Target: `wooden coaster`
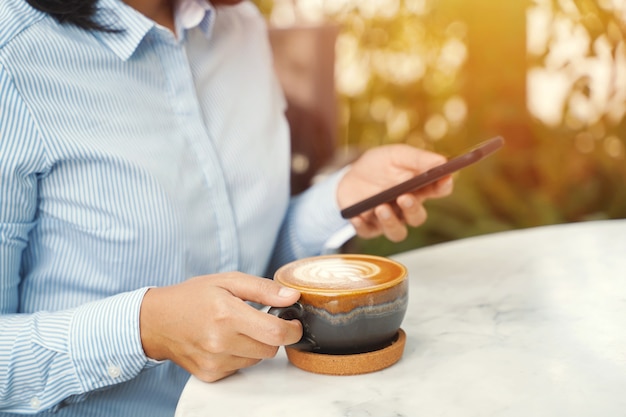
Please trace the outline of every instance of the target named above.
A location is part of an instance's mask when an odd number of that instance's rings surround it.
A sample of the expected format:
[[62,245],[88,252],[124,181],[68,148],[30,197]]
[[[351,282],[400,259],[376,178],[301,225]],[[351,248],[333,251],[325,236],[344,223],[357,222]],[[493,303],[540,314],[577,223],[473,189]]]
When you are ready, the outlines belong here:
[[297,367],[306,371],[320,374],[333,375],[355,375],[373,372],[386,368],[396,363],[402,356],[406,340],[406,333],[401,329],[399,329],[397,336],[389,345],[381,349],[375,351],[357,354],[338,355],[324,354],[302,351],[292,348],[285,347],[287,356],[290,362]]

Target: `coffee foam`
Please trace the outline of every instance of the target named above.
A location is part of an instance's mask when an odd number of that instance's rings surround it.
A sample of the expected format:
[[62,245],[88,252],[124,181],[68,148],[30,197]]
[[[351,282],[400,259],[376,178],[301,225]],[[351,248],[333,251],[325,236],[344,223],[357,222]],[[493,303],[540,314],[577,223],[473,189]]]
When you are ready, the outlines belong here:
[[351,287],[355,286],[359,287],[363,284],[371,285],[370,281],[378,275],[381,270],[379,266],[366,261],[356,261],[346,262],[340,259],[327,259],[301,265],[295,268],[292,272],[294,278],[299,281],[321,288],[335,288],[347,284]]
[[353,291],[367,288],[371,288],[390,283],[398,278],[404,278],[404,270],[386,259],[363,256],[330,256],[324,257],[311,258],[298,261],[284,267],[277,273],[276,279],[286,285],[303,290],[309,289],[314,291],[339,290]]

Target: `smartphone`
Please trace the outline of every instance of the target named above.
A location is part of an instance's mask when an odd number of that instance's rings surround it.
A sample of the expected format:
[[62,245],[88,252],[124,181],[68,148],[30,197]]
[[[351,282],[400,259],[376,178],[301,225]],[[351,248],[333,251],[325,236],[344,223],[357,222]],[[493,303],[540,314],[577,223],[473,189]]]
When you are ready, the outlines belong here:
[[483,142],[475,146],[458,156],[451,158],[446,162],[408,180],[361,201],[342,210],[341,214],[343,218],[348,219],[356,216],[381,204],[391,202],[401,195],[406,193],[415,191],[440,179],[452,173],[479,161],[502,147],[504,143],[504,139],[499,136]]

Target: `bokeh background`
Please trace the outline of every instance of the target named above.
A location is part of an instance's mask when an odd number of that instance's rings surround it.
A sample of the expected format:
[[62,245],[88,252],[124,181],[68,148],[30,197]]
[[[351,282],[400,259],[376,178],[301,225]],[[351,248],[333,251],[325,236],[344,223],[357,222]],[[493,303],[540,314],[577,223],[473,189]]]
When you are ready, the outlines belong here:
[[293,192],[297,193],[326,168],[341,166],[367,148],[383,144],[401,142],[451,155],[498,134],[506,139],[505,147],[492,156],[456,175],[454,195],[445,199],[427,202],[429,220],[401,243],[392,243],[382,238],[369,241],[352,240],[347,250],[387,255],[419,247],[476,235],[550,224],[626,217],[625,115],[626,111],[626,0],[254,0],[269,21],[278,69],[291,101],[288,116],[294,127]]

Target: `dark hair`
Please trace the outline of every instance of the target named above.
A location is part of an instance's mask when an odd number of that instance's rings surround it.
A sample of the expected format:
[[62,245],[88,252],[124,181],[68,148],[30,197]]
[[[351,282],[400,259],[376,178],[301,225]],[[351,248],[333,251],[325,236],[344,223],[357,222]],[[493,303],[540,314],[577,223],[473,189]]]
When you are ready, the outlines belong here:
[[26,0],[27,3],[36,9],[49,14],[61,24],[71,24],[87,30],[93,30],[109,32],[114,32],[116,30],[101,24],[93,20],[97,9],[96,5],[99,0]]

